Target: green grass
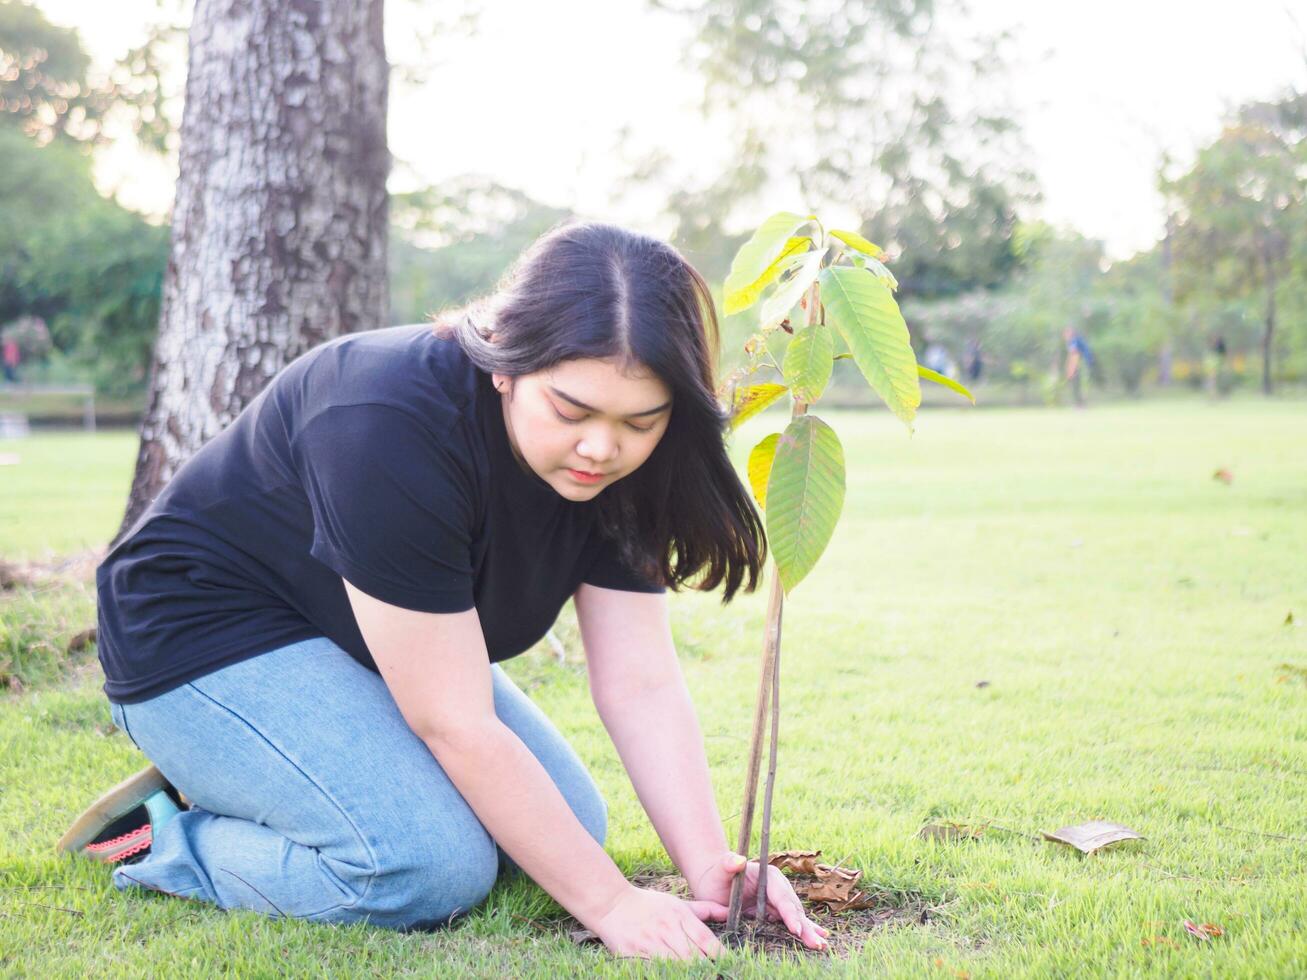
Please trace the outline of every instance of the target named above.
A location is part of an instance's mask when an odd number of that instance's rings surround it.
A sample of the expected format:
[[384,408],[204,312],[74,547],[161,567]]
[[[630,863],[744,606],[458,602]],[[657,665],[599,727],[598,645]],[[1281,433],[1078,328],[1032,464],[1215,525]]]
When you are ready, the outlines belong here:
[[[929,924],[875,934],[855,957],[776,964],[733,952],[716,965],[726,976],[837,975],[1016,977],[1147,976],[1271,977],[1307,975],[1307,682],[1307,404],[1243,400],[1215,406],[1199,402],[926,413],[911,440],[887,414],[823,413],[842,436],[851,471],[844,517],[830,550],[785,607],[783,721],[773,848],[820,848],[894,894],[919,895],[937,909]],[[464,925],[430,936],[272,921],[158,896],[114,893],[104,868],[55,857],[52,843],[94,793],[143,764],[129,742],[112,728],[93,662],[0,704],[0,969],[51,976],[326,973],[331,975],[714,975],[711,968],[617,962],[595,948],[574,948],[553,922],[560,910],[529,881],[502,885]],[[722,813],[733,837],[763,623],[763,590],[723,609],[714,596],[680,595],[672,601],[678,647],[701,717]],[[0,497],[0,553],[74,547],[112,534],[127,485],[134,442],[120,436],[33,438],[21,448],[35,463],[15,495]],[[533,651],[508,668],[579,749],[611,803],[609,850],[627,871],[668,864],[588,700],[575,632],[564,622],[567,664]],[[928,821],[987,822],[1029,835],[1097,817],[1126,823],[1147,837],[1090,856],[993,828],[975,841],[942,845],[913,838]],[[738,459],[785,418],[769,413],[745,426],[733,448]],[[1220,923],[1226,935],[1205,943],[1186,935],[1182,920]],[[1222,466],[1234,474],[1230,486],[1211,478]]]

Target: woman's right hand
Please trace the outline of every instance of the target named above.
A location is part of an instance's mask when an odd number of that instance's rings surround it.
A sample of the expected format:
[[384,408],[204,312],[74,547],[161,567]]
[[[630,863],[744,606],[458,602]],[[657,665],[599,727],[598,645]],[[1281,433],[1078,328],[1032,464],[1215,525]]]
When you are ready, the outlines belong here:
[[728,909],[716,902],[682,899],[666,893],[630,886],[607,911],[591,927],[610,951],[621,957],[687,959],[715,958],[722,950],[721,944],[704,923],[708,921],[727,921]]

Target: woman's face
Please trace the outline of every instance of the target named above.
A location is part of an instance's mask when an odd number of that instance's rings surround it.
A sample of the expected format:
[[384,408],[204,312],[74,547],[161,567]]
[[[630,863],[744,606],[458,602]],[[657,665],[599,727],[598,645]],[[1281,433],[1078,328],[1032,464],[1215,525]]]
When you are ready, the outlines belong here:
[[[514,377],[494,373],[492,380],[501,392],[506,430],[514,450],[530,469],[568,500],[585,501],[596,497],[603,489],[637,469],[647,459],[666,430],[671,411],[671,391],[652,373],[622,374],[613,360],[585,358],[564,361],[547,370]],[[585,474],[599,474],[598,478],[587,479]]]

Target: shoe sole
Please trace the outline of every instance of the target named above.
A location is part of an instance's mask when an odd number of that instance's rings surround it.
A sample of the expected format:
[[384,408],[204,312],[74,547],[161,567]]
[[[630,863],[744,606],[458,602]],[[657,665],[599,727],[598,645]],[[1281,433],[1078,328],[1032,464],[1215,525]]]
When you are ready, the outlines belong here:
[[104,793],[89,806],[74,822],[58,843],[57,852],[80,852],[107,826],[142,803],[153,793],[164,788],[167,783],[161,772],[152,765],[132,775]]

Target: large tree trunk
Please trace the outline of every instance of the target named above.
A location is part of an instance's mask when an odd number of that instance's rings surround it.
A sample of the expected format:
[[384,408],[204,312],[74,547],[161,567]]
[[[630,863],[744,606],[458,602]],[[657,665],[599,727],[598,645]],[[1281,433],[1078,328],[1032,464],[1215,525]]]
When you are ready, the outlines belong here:
[[386,140],[388,67],[383,46],[383,0],[197,0],[189,38],[189,63],[170,254],[136,469],[126,513],[115,541],[124,535],[188,456],[232,421],[282,367],[306,350],[335,335],[386,325],[387,179],[390,161]]

